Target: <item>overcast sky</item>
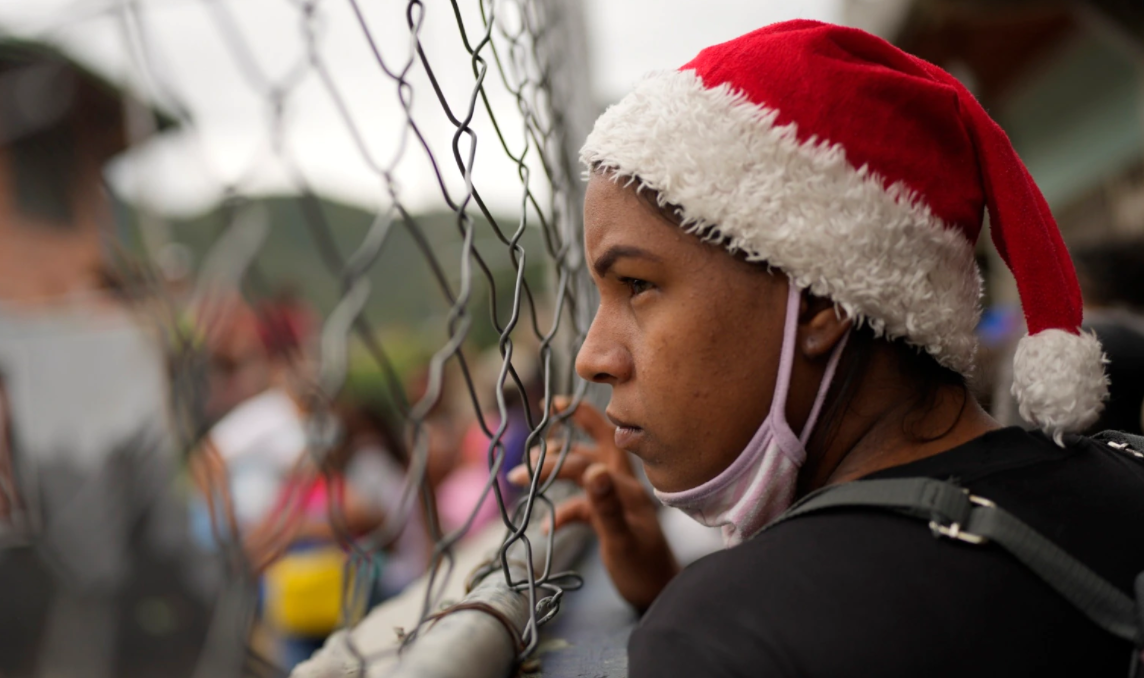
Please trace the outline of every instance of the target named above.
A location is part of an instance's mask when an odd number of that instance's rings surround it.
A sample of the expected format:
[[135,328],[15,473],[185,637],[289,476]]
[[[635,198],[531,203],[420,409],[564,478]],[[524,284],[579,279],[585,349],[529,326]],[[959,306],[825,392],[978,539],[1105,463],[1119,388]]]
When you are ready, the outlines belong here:
[[840,21],[840,0],[589,0],[585,5],[594,89],[598,98],[607,101],[618,99],[647,71],[680,67],[704,47],[726,41],[756,28],[782,20],[800,18]]
[[[396,167],[403,202],[416,209],[440,206],[441,199],[425,154],[408,143],[402,152],[403,118],[394,83],[381,72],[348,0],[319,2],[316,21],[304,23],[297,0],[138,0],[140,23],[125,19],[118,0],[0,0],[0,28],[17,35],[52,40],[117,80],[130,82],[148,97],[180,101],[193,115],[194,125],[148,145],[111,170],[112,183],[127,196],[143,196],[165,212],[193,213],[210,207],[228,184],[250,194],[286,191],[294,168],[322,193],[373,208],[384,202],[383,183],[375,168],[400,159]],[[767,23],[797,17],[841,21],[839,0],[591,0],[584,2],[591,76],[590,95],[600,106],[618,99],[647,71],[681,66],[705,46],[726,40]],[[452,107],[465,110],[474,79],[447,1],[427,0],[422,40]],[[520,203],[520,182],[482,110],[474,120],[478,140],[474,180],[487,199],[503,210]],[[422,71],[415,67],[409,79],[413,85],[413,115],[422,127],[454,193],[464,188],[451,157],[452,130]],[[404,2],[364,0],[365,21],[387,64],[394,69],[409,56]],[[497,116],[515,153],[525,144],[514,99],[502,84],[487,87]],[[326,65],[345,112],[308,60],[306,24],[313,27],[314,51]],[[281,129],[275,134],[270,93],[277,87],[288,92]],[[475,0],[462,2],[471,32],[481,26]],[[512,24],[511,5],[498,2],[504,20]]]

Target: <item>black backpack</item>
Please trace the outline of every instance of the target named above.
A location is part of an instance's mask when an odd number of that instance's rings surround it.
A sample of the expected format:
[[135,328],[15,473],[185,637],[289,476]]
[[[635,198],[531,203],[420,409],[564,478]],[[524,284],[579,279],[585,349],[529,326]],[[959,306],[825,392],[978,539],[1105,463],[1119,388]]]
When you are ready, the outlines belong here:
[[[1141,654],[1144,649],[1144,572],[1137,576],[1134,588],[1135,598],[1130,597],[1036,531],[988,499],[973,495],[955,483],[928,478],[861,480],[818,490],[801,499],[765,529],[801,516],[829,509],[859,508],[884,509],[926,521],[933,535],[977,545],[993,542],[1006,550],[1101,628],[1117,637],[1133,643],[1134,648],[1128,674],[1130,678],[1143,678]],[[1144,437],[1113,431],[1107,431],[1094,436],[1093,440],[1121,453],[1144,461]]]

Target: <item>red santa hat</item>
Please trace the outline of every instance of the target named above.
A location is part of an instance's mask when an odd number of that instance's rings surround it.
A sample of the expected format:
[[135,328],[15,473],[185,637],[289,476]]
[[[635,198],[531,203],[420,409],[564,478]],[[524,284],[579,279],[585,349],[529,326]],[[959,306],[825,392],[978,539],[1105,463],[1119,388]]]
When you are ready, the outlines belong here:
[[963,85],[944,71],[860,30],[803,20],[774,24],[708,49],[677,71],[652,74],[600,117],[581,152],[581,161],[593,169],[655,191],[662,205],[674,205],[687,231],[785,271],[798,285],[830,299],[881,337],[899,338],[932,354],[942,365],[968,376],[974,364],[981,283],[973,254],[987,207],[994,244],[1016,278],[1030,334],[1019,342],[1015,358],[1013,390],[1022,416],[1059,440],[1062,432],[1083,430],[1096,420],[1108,392],[1103,353],[1095,337],[1081,332],[1082,302],[1072,263],[1046,202],[1004,133]]

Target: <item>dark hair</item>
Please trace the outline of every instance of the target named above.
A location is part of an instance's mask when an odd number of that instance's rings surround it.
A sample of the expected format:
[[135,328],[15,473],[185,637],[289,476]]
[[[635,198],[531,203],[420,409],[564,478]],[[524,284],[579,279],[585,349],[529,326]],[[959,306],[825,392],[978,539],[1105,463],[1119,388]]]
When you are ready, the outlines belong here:
[[371,402],[355,402],[347,400],[339,400],[334,403],[333,410],[340,420],[344,429],[344,434],[329,462],[335,468],[342,468],[358,450],[358,443],[362,437],[375,437],[379,446],[395,460],[404,467],[408,465],[408,456],[405,447],[386,413],[383,405]]
[[[913,386],[911,397],[912,405],[902,424],[904,434],[915,442],[931,442],[947,434],[959,420],[971,396],[965,376],[940,364],[933,355],[900,339],[888,340],[877,337],[869,326],[861,325],[852,330],[833,383],[827,398],[828,408],[823,414],[818,425],[818,436],[827,443],[837,434],[843,420],[852,409],[857,391],[868,372],[871,354],[878,342],[888,343],[894,350],[896,366],[900,376]],[[926,435],[916,431],[917,425],[925,421],[937,406],[939,394],[945,387],[954,387],[960,392],[962,400],[958,413],[945,429],[936,434]]]

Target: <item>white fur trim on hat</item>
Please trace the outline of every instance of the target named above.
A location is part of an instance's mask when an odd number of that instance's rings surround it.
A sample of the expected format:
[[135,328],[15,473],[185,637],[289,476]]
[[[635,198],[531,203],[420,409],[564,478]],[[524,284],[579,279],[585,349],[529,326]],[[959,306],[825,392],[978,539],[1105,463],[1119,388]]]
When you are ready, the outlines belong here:
[[1107,360],[1095,335],[1084,332],[1077,334],[1057,329],[1048,329],[1019,340],[1014,358],[1012,393],[1016,398],[1022,418],[1039,426],[1062,446],[1062,433],[1084,431],[1096,421],[1108,396],[1109,381],[1103,370]]
[[969,240],[955,229],[948,228],[901,182],[889,186],[867,167],[853,168],[841,146],[815,139],[799,142],[794,124],[776,125],[777,111],[756,105],[726,85],[708,89],[693,71],[674,71],[650,75],[634,91],[600,117],[581,152],[581,162],[609,174],[614,180],[629,179],[657,192],[661,205],[675,204],[687,231],[785,271],[800,286],[833,300],[857,322],[866,322],[876,333],[924,348],[944,365],[967,376],[973,369],[981,283]]

